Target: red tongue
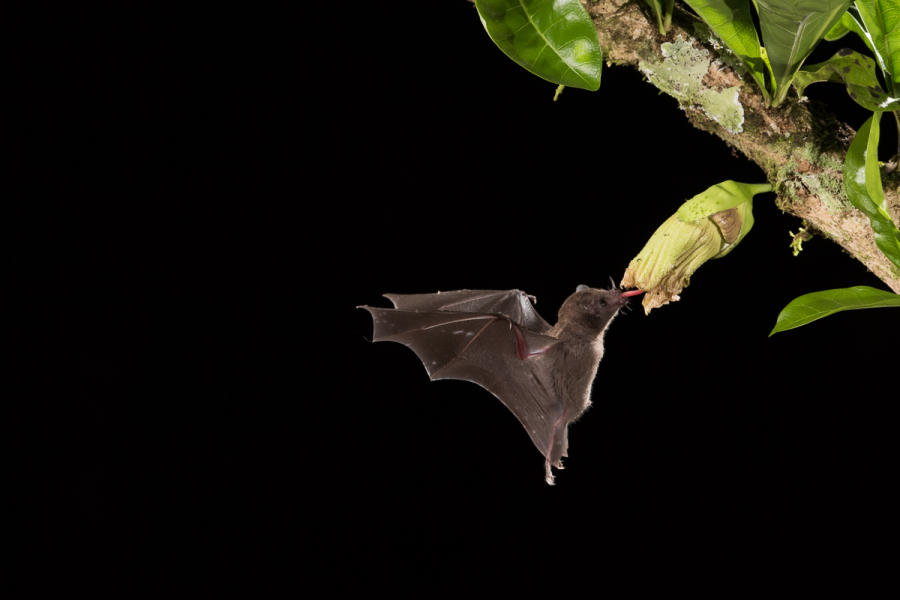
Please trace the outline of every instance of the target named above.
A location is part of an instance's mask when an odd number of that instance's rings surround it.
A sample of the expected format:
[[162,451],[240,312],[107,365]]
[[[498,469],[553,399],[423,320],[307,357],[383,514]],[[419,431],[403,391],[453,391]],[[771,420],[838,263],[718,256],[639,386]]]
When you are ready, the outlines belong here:
[[624,297],[630,297],[639,295],[645,292],[643,291],[645,290],[636,289],[638,290],[634,290],[622,293],[623,298]]

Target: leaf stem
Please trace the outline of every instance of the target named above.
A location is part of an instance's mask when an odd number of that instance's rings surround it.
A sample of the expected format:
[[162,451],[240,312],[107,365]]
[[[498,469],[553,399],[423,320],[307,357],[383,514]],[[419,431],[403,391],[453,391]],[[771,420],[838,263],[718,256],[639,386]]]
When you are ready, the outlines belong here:
[[751,189],[751,194],[754,195],[761,193],[769,192],[774,190],[772,185],[768,183],[762,184],[750,184],[749,186]]
[[553,98],[553,102],[559,101],[558,100],[561,94],[565,87],[565,85],[561,84],[556,88]]

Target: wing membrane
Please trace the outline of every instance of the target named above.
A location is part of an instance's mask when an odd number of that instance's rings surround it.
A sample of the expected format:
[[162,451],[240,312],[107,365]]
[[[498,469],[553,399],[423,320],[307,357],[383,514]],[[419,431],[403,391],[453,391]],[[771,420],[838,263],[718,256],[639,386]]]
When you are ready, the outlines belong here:
[[[567,447],[566,429],[569,422],[566,404],[554,380],[552,351],[558,340],[523,328],[503,315],[445,311],[422,311],[364,307],[372,314],[374,325],[374,341],[392,341],[404,344],[413,350],[422,362],[431,379],[458,379],[476,383],[493,394],[516,416],[548,463],[558,467]],[[523,337],[531,355],[521,358],[516,345],[517,331]],[[400,297],[399,304],[409,306],[408,298]]]
[[520,326],[538,333],[543,333],[549,330],[551,326],[536,312],[529,295],[519,290],[458,290],[428,294],[384,294],[392,302],[396,309],[418,311],[444,311],[499,314],[504,316]]

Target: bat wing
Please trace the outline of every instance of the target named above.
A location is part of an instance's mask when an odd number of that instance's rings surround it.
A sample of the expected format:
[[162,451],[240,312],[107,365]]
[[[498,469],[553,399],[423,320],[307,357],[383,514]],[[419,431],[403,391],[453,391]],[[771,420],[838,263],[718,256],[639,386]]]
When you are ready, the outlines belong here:
[[[561,467],[560,458],[566,455],[568,425],[576,416],[566,404],[554,384],[552,347],[559,342],[556,338],[530,331],[504,315],[436,310],[423,311],[364,307],[372,316],[374,324],[374,341],[395,341],[410,347],[422,361],[431,379],[459,379],[476,383],[491,392],[516,416],[546,460],[547,481],[553,483],[549,466]],[[410,306],[409,297],[393,296],[392,300],[399,306]],[[421,306],[435,301],[422,295]],[[452,298],[453,291],[440,295]],[[420,300],[413,297],[413,305]]]
[[396,309],[419,311],[448,311],[502,315],[522,327],[536,333],[546,333],[551,327],[537,312],[532,303],[533,297],[519,290],[457,290],[427,294],[384,294],[392,302]]

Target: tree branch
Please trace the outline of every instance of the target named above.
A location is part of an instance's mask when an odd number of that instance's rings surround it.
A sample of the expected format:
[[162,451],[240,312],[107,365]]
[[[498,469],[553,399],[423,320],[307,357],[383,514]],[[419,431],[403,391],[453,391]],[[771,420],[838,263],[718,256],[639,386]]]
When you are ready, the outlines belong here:
[[[708,50],[711,61],[701,85],[716,92],[736,86],[745,121],[739,129],[717,120],[695,102],[678,98],[692,125],[718,137],[761,167],[778,194],[777,204],[783,210],[804,220],[816,230],[837,243],[869,269],[895,292],[900,293],[900,272],[875,245],[874,234],[866,216],[850,204],[843,191],[842,174],[844,156],[854,133],[852,128],[836,119],[825,107],[792,96],[777,108],[766,107],[762,95],[742,66],[729,58],[725,50],[716,49],[708,38],[701,44],[688,14],[677,15],[669,33],[664,39],[636,1],[630,0],[582,0],[596,26],[601,46],[608,61],[641,69],[651,83],[664,91],[671,93],[653,74],[654,66],[664,62],[661,44],[682,39],[690,42],[694,48]],[[883,179],[889,211],[895,222],[900,222],[900,172],[884,173]]]
[[[697,31],[709,31],[687,11],[676,12],[671,29],[664,39],[639,2],[632,0],[581,0],[594,22],[607,62],[640,69],[655,87],[677,97],[689,121],[696,127],[715,135],[762,168],[777,194],[777,205],[783,210],[802,219],[816,231],[834,241],[865,266],[895,292],[900,294],[900,272],[876,246],[873,232],[867,217],[849,203],[843,190],[842,175],[844,157],[855,132],[850,126],[841,122],[823,106],[800,100],[793,94],[777,108],[767,107],[760,92],[739,61],[730,56],[710,34],[698,36]],[[709,65],[693,96],[678,95],[679,83],[666,78],[678,76],[679,62],[666,65],[662,47],[664,42],[673,42],[697,56],[708,57]],[[738,124],[733,117],[725,118],[696,98],[736,88],[743,119]],[[882,171],[888,209],[895,222],[900,222],[900,168],[889,172]],[[730,91],[733,110],[737,106]]]

